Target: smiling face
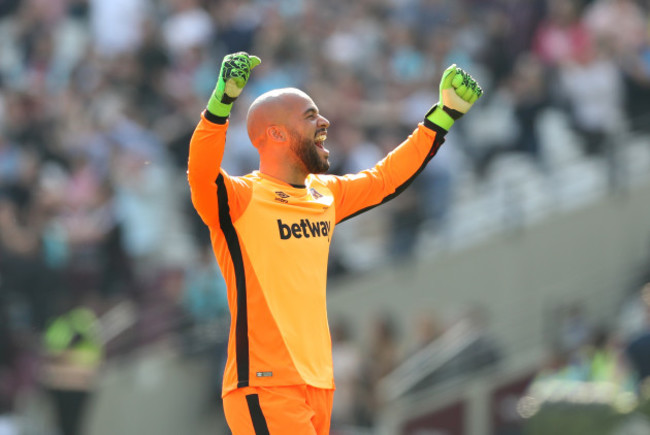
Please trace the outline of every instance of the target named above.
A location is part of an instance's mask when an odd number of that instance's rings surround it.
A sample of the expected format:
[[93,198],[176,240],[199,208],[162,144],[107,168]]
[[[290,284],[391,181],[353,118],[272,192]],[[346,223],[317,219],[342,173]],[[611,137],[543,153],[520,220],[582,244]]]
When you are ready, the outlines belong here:
[[275,173],[286,172],[278,170],[277,166],[281,164],[290,172],[299,174],[298,178],[311,173],[325,173],[329,168],[329,151],[322,146],[327,137],[327,129],[330,124],[328,120],[320,114],[318,108],[314,102],[306,93],[294,88],[286,88],[268,92],[257,98],[250,107],[247,119],[248,132],[252,143],[259,149],[261,160],[261,165]]
[[323,145],[327,137],[327,129],[330,125],[329,121],[320,114],[317,107],[310,98],[305,95],[295,99],[295,107],[292,111],[294,116],[291,117],[292,122],[287,122],[287,127],[290,137],[290,148],[299,163],[303,165],[306,172],[318,174],[326,172],[329,168],[329,151]]

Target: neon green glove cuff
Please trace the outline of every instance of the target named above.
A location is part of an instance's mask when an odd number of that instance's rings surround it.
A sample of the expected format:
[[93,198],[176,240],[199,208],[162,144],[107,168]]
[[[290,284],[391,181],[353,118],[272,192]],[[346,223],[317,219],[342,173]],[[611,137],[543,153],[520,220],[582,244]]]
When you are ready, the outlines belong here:
[[250,76],[250,71],[262,61],[256,56],[252,56],[244,52],[240,52],[226,55],[222,62],[218,80],[214,90],[207,105],[207,110],[215,116],[225,118],[229,116],[233,103],[240,95]]
[[447,131],[451,128],[455,121],[455,120],[449,113],[445,111],[442,105],[436,103],[430,110],[427,114],[426,117],[427,120],[440,127]]

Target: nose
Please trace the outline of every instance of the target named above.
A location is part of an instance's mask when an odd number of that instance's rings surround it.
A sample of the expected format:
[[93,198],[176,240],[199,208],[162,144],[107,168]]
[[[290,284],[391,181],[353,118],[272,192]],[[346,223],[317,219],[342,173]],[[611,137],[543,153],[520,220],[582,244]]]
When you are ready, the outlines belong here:
[[330,123],[328,119],[321,115],[319,115],[318,126],[326,128],[330,126]]

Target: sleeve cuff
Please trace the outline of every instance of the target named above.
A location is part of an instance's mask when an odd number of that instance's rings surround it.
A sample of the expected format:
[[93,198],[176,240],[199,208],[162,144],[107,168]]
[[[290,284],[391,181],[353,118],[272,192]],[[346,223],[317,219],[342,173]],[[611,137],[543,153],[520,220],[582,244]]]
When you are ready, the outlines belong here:
[[206,120],[207,120],[212,123],[221,125],[225,125],[228,120],[229,116],[224,116],[226,117],[216,115],[210,112],[209,110],[205,109],[203,113]]
[[437,137],[442,138],[448,133],[448,130],[446,130],[440,126],[434,123],[427,118],[425,118],[423,124],[423,125],[431,130],[435,131],[437,135]]

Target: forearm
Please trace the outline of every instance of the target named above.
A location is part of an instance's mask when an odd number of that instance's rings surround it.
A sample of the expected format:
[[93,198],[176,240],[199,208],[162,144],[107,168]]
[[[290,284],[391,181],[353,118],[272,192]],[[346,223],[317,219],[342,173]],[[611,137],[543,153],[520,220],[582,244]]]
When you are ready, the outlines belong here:
[[446,131],[425,121],[416,128],[410,136],[395,148],[373,168],[381,177],[384,181],[384,185],[385,193],[391,193],[399,190],[406,183],[420,173],[437,152],[444,141]]
[[337,192],[337,222],[341,222],[386,202],[397,196],[406,189],[436,153],[444,141],[445,131],[426,122],[419,125],[409,137],[372,168],[358,173],[335,178],[332,188]]

